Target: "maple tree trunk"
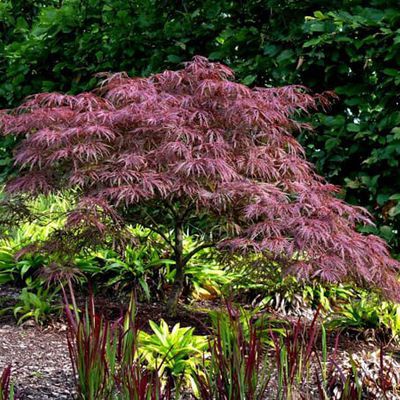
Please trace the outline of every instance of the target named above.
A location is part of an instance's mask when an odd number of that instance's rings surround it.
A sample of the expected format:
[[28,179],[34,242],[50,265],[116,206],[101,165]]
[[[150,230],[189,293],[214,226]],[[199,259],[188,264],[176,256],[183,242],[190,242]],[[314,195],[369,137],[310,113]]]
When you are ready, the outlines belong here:
[[177,222],[175,229],[175,251],[176,273],[174,282],[167,304],[167,313],[172,316],[176,315],[177,307],[178,302],[183,290],[184,284],[184,269],[185,263],[183,257],[183,228],[181,222]]

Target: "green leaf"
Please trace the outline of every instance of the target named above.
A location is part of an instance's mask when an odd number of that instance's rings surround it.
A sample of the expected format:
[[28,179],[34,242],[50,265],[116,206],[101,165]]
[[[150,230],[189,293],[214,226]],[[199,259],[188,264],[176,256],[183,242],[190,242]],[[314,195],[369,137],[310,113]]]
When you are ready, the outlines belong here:
[[313,14],[315,18],[322,20],[329,18],[320,11],[315,11],[314,14]]
[[257,76],[255,75],[247,75],[246,77],[242,79],[242,83],[245,85],[250,85],[256,80]]
[[391,208],[388,213],[390,217],[397,217],[395,216],[400,215],[400,204],[395,205],[397,206]]
[[347,130],[350,132],[359,132],[360,130],[360,125],[353,123],[351,123],[347,125]]
[[183,60],[181,56],[175,55],[168,55],[167,58],[168,61],[174,63],[178,64],[182,62]]
[[389,195],[387,194],[379,194],[377,197],[377,203],[382,206],[383,205],[386,203],[389,198]]
[[398,69],[389,68],[385,68],[383,71],[386,75],[396,77],[394,76],[398,76],[400,72],[399,71]]

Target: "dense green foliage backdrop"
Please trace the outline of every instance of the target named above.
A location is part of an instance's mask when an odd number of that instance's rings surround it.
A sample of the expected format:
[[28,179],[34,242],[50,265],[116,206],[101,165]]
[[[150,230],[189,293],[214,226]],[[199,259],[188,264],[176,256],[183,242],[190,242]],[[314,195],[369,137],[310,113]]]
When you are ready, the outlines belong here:
[[[317,114],[313,122],[316,130],[314,135],[305,135],[300,138],[307,149],[310,160],[316,163],[318,170],[331,181],[344,186],[346,199],[353,203],[367,206],[377,217],[379,234],[391,242],[395,252],[400,252],[400,241],[397,232],[400,228],[400,115],[399,98],[400,74],[400,13],[397,0],[307,0],[299,2],[291,0],[247,0],[237,1],[215,0],[194,1],[128,0],[4,0],[0,4],[0,108],[15,106],[27,95],[42,91],[61,91],[76,92],[93,88],[97,80],[95,72],[127,70],[130,74],[143,75],[176,66],[196,54],[223,61],[234,68],[240,80],[249,85],[277,85],[301,83],[315,91],[334,90],[341,97],[328,114]],[[13,139],[1,139],[0,164],[2,178],[11,172],[10,149],[14,146]]]

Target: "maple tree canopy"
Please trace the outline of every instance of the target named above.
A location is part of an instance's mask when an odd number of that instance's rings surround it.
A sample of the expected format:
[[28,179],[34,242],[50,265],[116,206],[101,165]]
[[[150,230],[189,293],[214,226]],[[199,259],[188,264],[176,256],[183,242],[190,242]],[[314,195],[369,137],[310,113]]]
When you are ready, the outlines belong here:
[[[18,108],[2,112],[0,117],[1,129],[5,134],[24,135],[15,155],[15,161],[21,168],[21,176],[8,183],[7,191],[41,193],[74,187],[79,199],[77,210],[69,216],[69,225],[86,220],[101,230],[105,220],[95,220],[99,209],[123,220],[134,217],[161,232],[179,223],[181,227],[194,226],[196,218],[207,221],[201,226],[208,239],[222,249],[237,251],[257,251],[281,263],[288,272],[303,278],[318,278],[328,281],[352,280],[377,287],[393,298],[400,299],[397,272],[400,264],[391,258],[385,242],[376,236],[359,234],[356,230],[357,224],[371,224],[370,217],[364,209],[346,204],[336,196],[339,188],[325,182],[305,159],[303,149],[293,136],[294,131],[311,128],[295,120],[296,115],[328,104],[328,96],[312,96],[301,86],[273,88],[250,88],[233,81],[234,75],[230,68],[198,56],[178,71],[168,71],[145,78],[132,78],[123,73],[108,75],[95,91],[74,96],[55,93],[45,93],[34,95]],[[175,236],[175,251],[181,251],[176,244],[179,238]]]

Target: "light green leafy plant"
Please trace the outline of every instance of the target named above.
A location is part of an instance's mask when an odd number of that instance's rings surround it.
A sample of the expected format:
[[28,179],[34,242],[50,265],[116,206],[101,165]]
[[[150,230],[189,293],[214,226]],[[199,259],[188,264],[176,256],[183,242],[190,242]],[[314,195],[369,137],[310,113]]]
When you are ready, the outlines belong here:
[[352,328],[356,329],[375,328],[379,327],[380,323],[379,314],[377,307],[369,302],[366,296],[363,296],[358,300],[345,305],[330,322],[329,326],[333,328]]
[[333,314],[329,323],[329,327],[334,328],[351,328],[356,330],[371,329],[379,329],[391,335],[393,339],[398,339],[400,332],[400,305],[389,301],[385,301],[378,295],[364,291],[360,291],[359,297],[344,305]]
[[39,324],[45,322],[52,314],[61,309],[61,305],[53,305],[57,290],[47,288],[40,288],[35,292],[31,291],[27,288],[23,288],[17,304],[13,309],[14,315],[17,319],[19,315],[18,324],[19,324],[28,319],[32,318]]
[[302,290],[303,297],[313,308],[317,308],[320,304],[322,307],[322,312],[332,312],[336,308],[347,302],[356,296],[356,293],[354,289],[348,285],[338,284],[322,284],[319,282],[313,282],[310,284],[305,284]]
[[38,278],[37,273],[42,267],[50,263],[49,259],[41,254],[29,253],[17,255],[19,251],[26,246],[42,242],[47,239],[52,232],[62,226],[65,220],[66,214],[72,205],[70,196],[68,192],[63,195],[50,195],[46,196],[42,195],[28,201],[25,206],[29,210],[35,214],[35,219],[27,221],[3,230],[0,240],[0,284],[13,281],[18,284],[38,287],[43,284],[43,279]]
[[150,289],[148,283],[149,276],[153,269],[166,265],[174,264],[173,260],[161,258],[158,250],[147,245],[143,245],[136,248],[126,247],[123,259],[112,252],[107,253],[112,257],[105,257],[105,265],[101,272],[111,274],[111,276],[106,283],[109,286],[119,285],[121,289],[130,290],[136,286],[140,288],[147,300],[150,300],[151,296]]
[[147,363],[149,368],[159,371],[160,376],[164,374],[174,379],[177,387],[184,385],[190,385],[195,392],[197,390],[194,378],[196,372],[196,368],[201,364],[208,344],[208,339],[204,336],[194,335],[194,328],[186,327],[181,327],[178,323],[170,330],[167,323],[163,319],[158,326],[154,321],[149,321],[153,334],[149,334],[143,331],[139,331],[139,352],[141,356]]
[[[223,294],[225,289],[230,287],[235,279],[240,275],[237,272],[229,270],[217,260],[214,249],[204,249],[193,257],[185,268],[186,275],[192,290],[192,295],[194,299],[208,299],[220,296]],[[187,248],[188,253],[197,244],[193,244]],[[186,241],[189,241],[190,237],[188,237]]]
[[393,338],[399,339],[400,333],[400,304],[393,303],[385,301],[382,301],[380,308],[380,320],[384,326],[390,330],[392,334]]
[[0,251],[0,284],[4,284],[13,281],[15,272],[15,261],[13,256],[10,252],[5,249],[1,250]]

